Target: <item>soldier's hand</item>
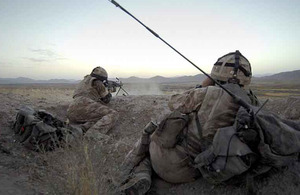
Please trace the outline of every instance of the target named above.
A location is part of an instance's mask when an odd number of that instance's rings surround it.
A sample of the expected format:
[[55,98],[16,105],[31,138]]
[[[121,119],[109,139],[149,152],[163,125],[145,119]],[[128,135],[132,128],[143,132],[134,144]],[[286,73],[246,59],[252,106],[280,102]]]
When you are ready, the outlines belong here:
[[111,93],[110,93],[105,96],[106,97],[101,98],[101,101],[107,104],[108,103],[109,103],[112,97]]
[[113,86],[111,92],[116,92],[116,88],[117,87]]
[[111,93],[116,92],[116,88],[117,87],[113,86],[108,88],[108,92]]

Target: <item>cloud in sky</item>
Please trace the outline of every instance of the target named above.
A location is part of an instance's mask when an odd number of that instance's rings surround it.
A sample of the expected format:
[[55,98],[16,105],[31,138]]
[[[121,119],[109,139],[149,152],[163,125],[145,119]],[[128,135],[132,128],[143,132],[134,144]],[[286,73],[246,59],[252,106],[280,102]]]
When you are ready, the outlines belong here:
[[24,68],[33,68],[33,66],[27,65],[20,65],[14,64],[10,62],[6,62],[0,61],[0,68],[9,69],[13,68],[14,69],[21,68],[19,67]]
[[[0,1],[0,61],[5,63],[0,66],[0,78],[7,74],[18,76],[19,72],[15,67],[35,67],[30,69],[22,69],[22,73],[32,77],[37,76],[63,78],[67,77],[78,79],[97,65],[105,67],[111,76],[125,77],[130,76],[150,77],[156,75],[169,76],[198,74],[198,71],[147,31],[135,21],[108,1],[100,0],[53,0],[49,1],[33,0],[25,0]],[[274,73],[282,71],[299,69],[300,59],[299,51],[300,47],[300,0],[285,1],[265,0],[245,0],[237,2],[233,0],[204,1],[194,0],[187,1],[179,0],[166,1],[156,0],[147,1],[133,0],[116,0],[124,7],[192,61],[206,71],[210,71],[213,63],[221,56],[238,49],[248,58],[252,65],[254,74]],[[5,65],[6,72],[2,70]]]
[[25,57],[23,58],[32,62],[49,62],[54,60],[48,60],[40,58],[31,58]]
[[55,52],[48,49],[28,49],[31,51],[40,55],[48,57],[55,57],[59,55],[55,53]]
[[0,61],[0,67],[3,68],[8,68],[13,66],[12,63],[4,62]]
[[23,57],[23,59],[25,59],[35,63],[50,62],[60,61],[63,60],[67,60],[67,58],[66,58],[54,51],[49,49],[29,49],[33,54],[37,56],[38,57]]

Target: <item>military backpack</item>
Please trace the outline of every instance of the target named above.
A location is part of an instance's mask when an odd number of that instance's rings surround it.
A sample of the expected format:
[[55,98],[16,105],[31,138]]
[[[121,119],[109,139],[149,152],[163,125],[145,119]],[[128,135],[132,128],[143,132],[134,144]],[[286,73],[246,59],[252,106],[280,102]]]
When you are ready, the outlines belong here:
[[55,117],[50,113],[44,110],[35,110],[28,106],[22,106],[16,116],[16,118],[12,128],[16,136],[17,141],[23,144],[26,148],[37,151],[47,151],[52,150],[58,147],[62,146],[70,140],[70,138],[74,138],[82,135],[82,130],[76,127],[68,125],[62,121]]

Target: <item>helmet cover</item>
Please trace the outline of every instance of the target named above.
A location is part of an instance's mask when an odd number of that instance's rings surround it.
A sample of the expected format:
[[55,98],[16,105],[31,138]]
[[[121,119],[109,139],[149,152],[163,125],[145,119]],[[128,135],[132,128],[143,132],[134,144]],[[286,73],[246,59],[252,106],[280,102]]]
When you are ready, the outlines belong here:
[[252,75],[250,62],[237,50],[236,52],[232,52],[220,57],[214,65],[211,72],[211,77],[216,80],[226,82],[232,83],[236,83],[244,86],[250,84],[251,79]]

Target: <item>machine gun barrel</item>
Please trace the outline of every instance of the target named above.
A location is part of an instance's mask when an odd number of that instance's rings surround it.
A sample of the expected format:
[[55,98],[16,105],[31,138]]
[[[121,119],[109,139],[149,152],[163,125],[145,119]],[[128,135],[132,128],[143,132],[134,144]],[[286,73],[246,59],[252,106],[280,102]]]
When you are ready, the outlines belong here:
[[117,87],[121,87],[124,85],[122,83],[118,83],[114,81],[108,80],[107,83],[108,88]]
[[120,90],[124,91],[126,95],[130,95],[129,94],[123,87],[123,83],[117,78],[116,77],[117,81],[116,83],[116,81],[108,80],[107,79],[106,85],[108,89],[109,90],[114,92],[117,90],[114,90],[118,87],[119,89],[116,94],[117,96],[118,94],[120,91]]

